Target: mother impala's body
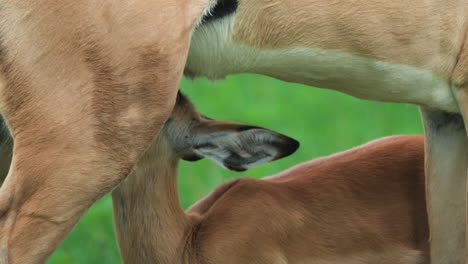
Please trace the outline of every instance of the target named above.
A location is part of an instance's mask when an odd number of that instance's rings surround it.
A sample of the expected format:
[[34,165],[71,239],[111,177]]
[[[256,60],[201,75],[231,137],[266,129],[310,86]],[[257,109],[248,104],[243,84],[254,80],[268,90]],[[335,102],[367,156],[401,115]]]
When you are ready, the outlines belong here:
[[[467,1],[412,1],[325,1],[303,0],[241,1],[236,13],[208,22],[197,30],[193,37],[186,70],[190,75],[205,75],[212,78],[221,78],[230,73],[247,72],[266,74],[280,79],[343,91],[355,96],[373,100],[407,102],[431,106],[447,111],[456,112],[457,108],[450,90],[450,80],[464,41],[466,11],[458,5]],[[446,13],[451,15],[438,19],[440,13]]]
[[[413,103],[453,112],[459,112],[451,92],[451,78],[465,38],[467,10],[463,5],[468,1],[407,1],[403,0],[391,1],[380,0],[366,1],[346,1],[288,0],[256,1],[240,0],[238,10],[233,14],[207,22],[196,31],[192,40],[186,71],[189,75],[203,75],[213,78],[221,78],[231,73],[246,72],[266,74],[283,80],[297,82],[318,87],[334,89],[362,98],[375,100]],[[441,14],[451,14],[441,18]]]
[[162,126],[173,107],[188,50],[192,30],[213,1],[209,0],[140,0],[124,1],[102,0],[0,0],[0,109],[14,138],[14,148],[11,169],[0,191],[0,264],[42,264],[65,237],[89,206],[124,179]]
[[283,80],[324,88],[337,90],[360,98],[381,101],[411,103],[421,106],[427,137],[426,173],[428,177],[428,201],[431,229],[432,259],[435,264],[464,263],[465,253],[466,184],[468,153],[468,142],[464,124],[468,117],[468,46],[465,42],[468,23],[468,0],[398,0],[394,1],[378,0],[224,0],[194,32],[185,71],[189,77],[206,76],[213,79],[222,78],[229,74],[245,72],[264,74]]

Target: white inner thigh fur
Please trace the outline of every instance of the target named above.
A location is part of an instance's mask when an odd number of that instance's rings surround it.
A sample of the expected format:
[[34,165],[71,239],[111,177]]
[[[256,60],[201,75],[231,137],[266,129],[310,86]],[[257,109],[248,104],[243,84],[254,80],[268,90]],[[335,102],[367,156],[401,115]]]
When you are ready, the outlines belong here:
[[227,17],[213,23],[209,23],[199,28],[194,32],[188,58],[186,69],[186,76],[205,76],[211,79],[220,79],[229,74],[242,73],[258,73],[274,77],[283,80],[324,88],[337,90],[359,98],[379,101],[409,103],[449,112],[459,112],[456,102],[452,95],[449,82],[441,79],[430,72],[406,65],[394,64],[353,55],[315,48],[259,49],[233,42],[230,37],[232,17]]

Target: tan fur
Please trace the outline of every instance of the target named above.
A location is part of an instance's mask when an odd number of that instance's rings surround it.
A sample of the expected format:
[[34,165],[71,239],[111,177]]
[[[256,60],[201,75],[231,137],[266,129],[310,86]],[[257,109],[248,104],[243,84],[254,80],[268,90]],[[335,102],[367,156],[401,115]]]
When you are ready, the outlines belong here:
[[[171,147],[170,133],[162,132],[133,172],[112,194],[117,235],[124,263],[204,263],[263,263],[267,264],[304,263],[331,264],[339,263],[362,264],[395,264],[428,263],[428,232],[426,208],[424,198],[424,145],[422,136],[396,136],[378,140],[348,151],[301,164],[278,174],[261,180],[244,178],[223,184],[184,213],[180,206],[177,189],[177,162],[181,155]],[[170,123],[163,131],[170,131]],[[196,125],[203,130],[203,125]]]
[[[419,1],[395,0],[397,1],[375,0],[370,1],[362,0],[334,1],[310,0],[238,0],[240,2],[232,35],[233,41],[263,49],[300,48],[319,48],[347,53],[377,60],[414,66],[420,68],[430,70],[445,79],[450,78],[463,42],[466,28],[468,2],[464,0],[455,0],[443,1],[439,0]],[[440,19],[440,14],[450,14]]]
[[208,5],[208,0],[191,1],[185,0],[89,1],[52,1],[48,0],[20,1],[0,0],[0,107],[15,140],[13,161],[9,174],[0,192],[0,264],[23,264],[44,262],[91,204],[114,187],[126,176],[165,121],[173,105],[186,56],[191,31]]

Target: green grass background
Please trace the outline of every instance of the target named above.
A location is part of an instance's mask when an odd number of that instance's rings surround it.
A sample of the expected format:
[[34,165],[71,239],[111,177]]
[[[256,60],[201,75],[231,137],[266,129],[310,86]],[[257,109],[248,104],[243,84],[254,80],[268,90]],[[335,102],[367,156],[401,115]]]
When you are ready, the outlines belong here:
[[[261,177],[274,174],[291,166],[307,160],[341,151],[380,137],[397,134],[419,134],[423,132],[418,110],[415,106],[399,104],[380,103],[360,100],[337,92],[282,82],[270,78],[254,75],[237,75],[217,83],[203,80],[190,81],[183,79],[181,88],[195,104],[199,111],[215,119],[235,121],[265,127],[293,137],[301,142],[301,147],[295,154],[287,158],[241,173],[230,172],[218,167],[209,161],[203,160],[195,163],[181,162],[179,178],[179,188],[182,205],[186,208],[222,182],[233,178],[245,176]],[[115,239],[113,227],[111,197],[107,195],[93,206],[74,229],[63,244],[47,263],[52,264],[75,264],[79,263],[94,264],[121,263]]]

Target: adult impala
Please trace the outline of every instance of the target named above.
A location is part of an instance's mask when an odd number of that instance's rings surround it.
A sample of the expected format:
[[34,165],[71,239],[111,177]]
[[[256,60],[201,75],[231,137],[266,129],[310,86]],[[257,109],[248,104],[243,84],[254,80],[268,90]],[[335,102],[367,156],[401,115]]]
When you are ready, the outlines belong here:
[[223,0],[194,32],[185,71],[188,76],[204,76],[214,79],[222,78],[229,74],[245,72],[264,74],[283,80],[336,90],[364,99],[420,105],[426,132],[426,157],[427,195],[431,240],[431,256],[434,264],[465,264],[466,246],[466,187],[468,152],[468,140],[465,126],[468,116],[468,44],[465,40],[468,27],[468,0],[462,0],[289,0]]
[[428,264],[428,227],[424,193],[424,145],[422,136],[396,136],[378,140],[348,151],[302,164],[271,177],[260,180],[249,178],[238,179],[221,185],[208,196],[195,204],[185,214],[180,205],[177,188],[177,165],[179,159],[197,160],[206,157],[227,168],[234,170],[241,170],[288,155],[295,151],[298,145],[294,140],[261,128],[217,121],[201,117],[186,98],[179,96],[173,113],[157,138],[129,176],[112,193],[117,236],[124,263],[197,264],[215,263],[222,264],[261,263],[269,264],[330,263],[364,264]]
[[0,191],[0,264],[32,264],[44,262],[91,204],[114,187],[126,176],[157,133],[172,109],[185,62],[192,29],[211,4],[212,0],[136,0],[132,1],[90,0],[0,0],[0,109],[8,124],[15,141],[11,170]]

